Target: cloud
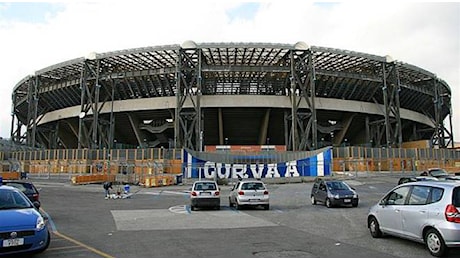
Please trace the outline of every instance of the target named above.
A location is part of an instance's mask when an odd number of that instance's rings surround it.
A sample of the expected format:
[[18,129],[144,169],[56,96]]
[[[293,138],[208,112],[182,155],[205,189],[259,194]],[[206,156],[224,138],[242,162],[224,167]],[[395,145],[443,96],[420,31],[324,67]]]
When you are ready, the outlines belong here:
[[[396,4],[381,2],[363,2],[315,3],[307,1],[97,1],[93,2],[65,2],[55,3],[60,8],[51,8],[40,22],[6,18],[1,13],[8,9],[0,4],[0,33],[2,41],[0,69],[0,86],[3,94],[0,99],[5,108],[0,113],[0,136],[9,137],[11,121],[11,95],[13,87],[24,77],[50,65],[86,55],[91,52],[105,52],[133,48],[181,43],[189,39],[198,42],[250,42],[295,43],[302,40],[310,45],[329,47],[380,55],[390,55],[397,60],[409,63],[435,73],[449,84],[453,93],[452,100],[460,100],[460,4],[455,2],[445,3],[405,2]],[[460,118],[455,111],[460,111],[460,105],[454,102],[454,122],[459,122]],[[250,6],[250,10],[239,14],[234,11]],[[460,136],[460,126],[454,129],[455,136]]]

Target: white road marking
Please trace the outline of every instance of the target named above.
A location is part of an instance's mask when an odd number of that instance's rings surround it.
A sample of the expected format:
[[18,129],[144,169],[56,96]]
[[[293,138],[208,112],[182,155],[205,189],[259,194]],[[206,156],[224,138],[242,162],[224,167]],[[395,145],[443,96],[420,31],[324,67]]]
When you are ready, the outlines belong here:
[[174,211],[180,209],[180,205],[172,211],[168,209],[134,210],[112,210],[111,212],[116,224],[117,230],[122,231],[153,230],[173,230],[196,229],[221,229],[238,228],[259,227],[278,226],[275,223],[249,215],[241,211],[225,210],[201,210],[190,212],[190,214],[178,214]]
[[145,191],[139,192],[140,194],[155,195],[179,195],[183,196],[184,195],[188,195],[189,193],[185,191],[172,191],[164,190],[160,190],[158,191]]
[[162,191],[162,193],[167,194],[182,195],[188,195],[189,193],[190,192],[180,191],[168,191],[164,190],[166,191]]
[[160,195],[161,193],[161,191],[157,192],[140,192],[141,194],[154,195]]
[[189,214],[191,213],[187,210],[187,206],[185,205],[180,205],[178,206],[174,206],[169,208],[169,211],[173,213],[184,214]]

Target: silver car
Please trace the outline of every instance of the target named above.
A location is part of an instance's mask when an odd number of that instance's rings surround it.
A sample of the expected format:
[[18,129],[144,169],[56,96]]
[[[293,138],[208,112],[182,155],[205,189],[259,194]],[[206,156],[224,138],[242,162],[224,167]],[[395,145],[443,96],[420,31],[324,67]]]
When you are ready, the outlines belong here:
[[230,192],[229,199],[229,203],[230,207],[234,206],[238,209],[241,209],[242,206],[262,206],[265,210],[269,210],[269,193],[265,185],[262,181],[256,180],[241,180],[236,183],[233,187]]
[[372,237],[377,238],[387,234],[407,239],[426,244],[429,251],[432,255],[438,257],[446,255],[450,247],[460,247],[460,182],[450,181],[422,181],[407,183],[397,186],[387,193],[377,204],[370,208],[367,219],[367,223]]

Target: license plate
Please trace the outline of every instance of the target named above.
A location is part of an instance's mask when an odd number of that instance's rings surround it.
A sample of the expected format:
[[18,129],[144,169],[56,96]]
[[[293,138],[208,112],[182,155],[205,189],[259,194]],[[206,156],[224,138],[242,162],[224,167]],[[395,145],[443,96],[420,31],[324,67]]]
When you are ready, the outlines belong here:
[[260,201],[260,199],[249,199],[249,201]]
[[211,195],[211,192],[202,192],[199,194],[204,195]]
[[351,199],[344,199],[344,202],[347,203],[351,202]]
[[3,240],[3,247],[19,246],[24,244],[24,238],[16,238],[14,239],[9,239]]

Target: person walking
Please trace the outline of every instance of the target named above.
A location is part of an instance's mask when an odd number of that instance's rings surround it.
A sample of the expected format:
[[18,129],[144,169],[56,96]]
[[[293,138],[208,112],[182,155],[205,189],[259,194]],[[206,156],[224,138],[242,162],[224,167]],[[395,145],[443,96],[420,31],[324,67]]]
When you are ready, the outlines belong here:
[[112,186],[112,182],[107,181],[103,183],[103,187],[105,191],[105,199],[108,199],[110,195],[110,193],[109,189],[113,189]]

